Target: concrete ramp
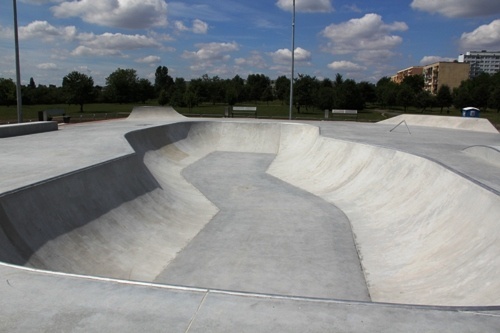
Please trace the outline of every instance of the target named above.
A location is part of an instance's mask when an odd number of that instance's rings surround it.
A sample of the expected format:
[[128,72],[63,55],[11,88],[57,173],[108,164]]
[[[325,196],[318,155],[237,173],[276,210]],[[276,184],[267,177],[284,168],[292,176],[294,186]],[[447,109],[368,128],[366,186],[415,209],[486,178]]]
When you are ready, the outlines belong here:
[[373,301],[404,303],[445,305],[475,305],[498,304],[500,299],[500,261],[499,256],[500,246],[500,198],[496,195],[443,167],[423,158],[392,150],[320,137],[302,145],[298,151],[294,146],[280,152],[268,172],[278,177],[336,204],[350,219],[371,297]]
[[144,106],[134,107],[131,113],[127,119],[136,121],[139,120],[164,120],[181,119],[185,117],[180,114],[174,109],[171,107],[166,107]]
[[[259,124],[185,122],[130,132],[127,136],[136,153],[57,177],[11,192],[0,197],[0,261],[55,271],[146,281],[152,281],[213,217],[219,210],[181,175],[181,170],[215,150],[248,152],[277,153],[279,145],[279,124],[269,124],[259,129]],[[37,232],[33,232],[34,224]]]
[[[0,195],[0,260],[20,265],[65,272],[146,281],[153,281],[182,254],[186,255],[221,210],[183,176],[184,170],[214,152],[228,152],[270,154],[275,156],[267,171],[269,175],[310,193],[341,209],[350,222],[362,269],[371,300],[384,302],[443,305],[500,305],[500,197],[444,167],[426,159],[394,150],[322,137],[318,128],[310,125],[271,122],[183,121],[154,127],[137,127],[125,135],[134,153]],[[311,274],[292,275],[283,267],[285,279],[298,279],[306,286]],[[244,209],[269,209],[276,206],[271,198]],[[307,253],[317,238],[302,238],[299,245]],[[281,231],[272,229],[267,233],[263,232],[273,247],[273,234]],[[307,232],[308,223],[298,228],[301,235]],[[282,263],[279,257],[270,256],[279,268]],[[240,189],[251,193],[253,187],[248,184]],[[309,216],[309,212],[297,209],[295,214]],[[263,224],[261,231],[265,230],[273,223]],[[298,202],[306,196],[294,195]],[[266,279],[267,272],[261,272],[260,278]],[[259,266],[248,268],[255,272]],[[242,218],[235,214],[230,219]]]
[[396,125],[405,120],[408,126],[421,126],[442,128],[466,130],[489,133],[498,133],[497,129],[486,119],[478,118],[457,117],[445,116],[419,115],[411,114],[404,114],[378,122],[386,125],[387,124],[392,124]]
[[477,157],[497,166],[500,167],[500,146],[482,146],[476,145],[478,146],[472,146],[465,149],[464,148],[464,152],[470,155]]

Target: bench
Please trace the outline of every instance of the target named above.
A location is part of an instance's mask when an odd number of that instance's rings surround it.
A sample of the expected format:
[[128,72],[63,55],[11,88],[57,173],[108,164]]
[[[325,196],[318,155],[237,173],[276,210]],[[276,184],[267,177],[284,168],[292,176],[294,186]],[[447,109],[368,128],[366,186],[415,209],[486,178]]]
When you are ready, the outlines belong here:
[[66,112],[62,109],[49,109],[47,110],[39,111],[38,113],[39,121],[52,121],[54,117],[55,118],[60,118],[62,119],[64,123],[69,123],[71,117],[70,116],[66,116]]
[[257,107],[243,106],[233,106],[231,110],[231,117],[238,116],[244,116],[249,117],[247,116],[253,115],[254,118],[257,118]]
[[330,112],[332,113],[332,117],[337,117],[341,118],[345,120],[354,120],[352,119],[357,120],[358,111],[356,110],[348,110],[334,109]]

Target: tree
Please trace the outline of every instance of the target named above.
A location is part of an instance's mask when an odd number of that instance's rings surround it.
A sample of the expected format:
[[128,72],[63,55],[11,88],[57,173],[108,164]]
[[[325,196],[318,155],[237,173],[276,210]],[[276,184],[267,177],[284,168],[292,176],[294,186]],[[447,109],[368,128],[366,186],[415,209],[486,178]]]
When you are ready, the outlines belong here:
[[358,88],[361,95],[366,103],[372,103],[376,102],[377,98],[376,91],[376,86],[372,83],[364,81],[363,81],[357,84]]
[[267,86],[263,93],[261,97],[261,100],[266,102],[273,101],[274,99],[273,91],[271,85]]
[[442,113],[444,107],[445,107],[449,108],[453,103],[453,99],[450,87],[447,85],[442,85],[439,89],[436,96],[436,103],[439,108],[440,106],[440,112]]
[[74,71],[64,77],[63,80],[62,85],[64,93],[67,99],[67,103],[73,104],[80,105],[80,112],[83,112],[83,105],[93,100],[93,96],[94,82],[92,77],[86,75],[78,72]]
[[310,75],[299,74],[297,79],[294,85],[294,94],[295,98],[294,102],[297,106],[299,114],[300,112],[300,107],[305,106],[307,111],[308,106],[314,106],[314,96],[316,96],[319,87],[318,80],[314,77],[308,76]]
[[238,94],[236,88],[231,84],[227,84],[225,92],[225,99],[227,104],[231,106],[235,105],[237,103],[238,99]]
[[423,90],[418,94],[417,94],[414,105],[418,108],[422,109],[421,110],[421,114],[422,112],[423,114],[427,107],[432,107],[433,103],[433,97],[430,93],[429,91]]
[[256,102],[262,100],[265,90],[271,87],[271,81],[268,77],[263,74],[250,74],[247,78],[247,85],[249,94],[248,99]]
[[198,105],[198,100],[196,95],[191,88],[191,86],[189,85],[186,90],[184,96],[184,101],[187,106],[189,109],[190,112],[192,108],[193,107],[197,105]]
[[204,82],[207,86],[208,89],[209,99],[212,103],[214,105],[219,102],[224,102],[226,97],[225,88],[224,82],[217,76],[215,76],[211,78],[207,75],[204,75],[203,78]]
[[346,98],[347,98],[344,88],[344,80],[341,74],[337,73],[335,77],[335,79],[332,84],[333,88],[334,97],[333,100],[333,108],[338,109],[346,109],[345,105],[347,104]]
[[404,112],[406,112],[408,106],[412,105],[414,103],[415,99],[415,94],[411,87],[407,85],[402,85],[397,94],[396,100],[397,104],[404,107]]
[[174,82],[174,83],[169,90],[170,98],[170,104],[173,106],[177,106],[182,107],[186,106],[186,104],[184,100],[184,95],[187,88],[187,84],[183,78],[176,78]]
[[150,99],[155,97],[155,91],[153,86],[149,80],[145,79],[139,79],[137,85],[138,89],[137,94],[138,99],[144,104],[146,103],[146,100]]
[[159,95],[158,100],[159,105],[164,106],[169,103],[169,99],[166,90],[161,90]]
[[319,88],[318,93],[315,104],[319,109],[324,110],[332,110],[334,107],[334,90],[331,84],[324,84],[322,83]]
[[168,68],[165,66],[158,66],[155,72],[155,79],[154,86],[157,93],[159,93],[163,90],[168,91],[174,83],[173,79],[172,78],[168,73]]
[[281,76],[276,79],[275,84],[275,91],[277,99],[281,101],[283,106],[284,102],[285,102],[289,100],[290,96],[290,80],[285,76]]
[[473,106],[473,101],[471,92],[472,86],[471,82],[472,81],[468,80],[467,81],[463,81],[458,88],[454,88],[453,91],[453,104],[456,108],[461,109],[465,107],[472,106]]
[[383,77],[377,82],[376,87],[377,102],[383,107],[395,105],[396,103],[397,94],[399,89],[399,85],[391,81],[391,79],[387,77]]
[[424,76],[422,75],[411,75],[404,77],[404,78],[401,84],[405,86],[407,86],[412,90],[415,95],[419,93],[423,90],[425,82],[424,80]]
[[36,88],[36,85],[34,80],[32,76],[30,79],[29,86],[29,88],[34,89]]
[[[226,102],[228,102],[228,95],[230,98],[229,99],[234,99],[234,103],[241,102],[245,100],[246,100],[245,87],[245,81],[238,75],[237,75],[231,79],[226,81]],[[235,104],[232,104],[228,103],[228,104],[233,105]],[[227,91],[230,90],[230,92]]]
[[343,82],[342,87],[343,98],[344,104],[340,106],[343,109],[347,109],[360,110],[364,109],[364,100],[362,95],[355,81],[351,79],[348,79]]
[[489,98],[491,82],[491,76],[487,73],[482,73],[471,80],[471,94],[472,102],[475,107],[482,108],[487,106]]
[[499,86],[494,87],[490,94],[488,105],[489,107],[497,110],[497,114],[498,113],[500,112],[500,85],[497,85]]
[[0,104],[3,105],[8,106],[16,104],[16,86],[12,79],[6,79],[0,78]]
[[208,86],[201,77],[197,79],[194,79],[190,81],[188,88],[196,97],[198,101],[198,102],[202,103],[207,101],[209,100],[208,87]]
[[[57,87],[54,85],[44,86],[46,85],[38,85],[34,90],[28,86],[27,87],[23,86],[22,89],[23,103],[24,105],[43,104],[59,104],[68,103],[68,97],[65,92],[63,87]],[[78,105],[78,103],[74,102],[73,103]]]
[[118,69],[109,75],[106,79],[106,92],[111,102],[125,103],[134,102],[138,101],[138,78],[135,69],[122,69],[118,68]]

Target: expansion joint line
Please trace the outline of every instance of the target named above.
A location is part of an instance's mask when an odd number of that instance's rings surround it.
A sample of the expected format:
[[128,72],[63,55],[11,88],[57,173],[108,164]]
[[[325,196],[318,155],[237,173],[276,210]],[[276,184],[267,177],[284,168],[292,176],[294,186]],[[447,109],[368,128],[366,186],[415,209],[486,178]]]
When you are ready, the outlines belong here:
[[186,327],[185,333],[188,333],[200,310],[204,303],[206,298],[208,295],[210,291],[211,290],[206,290],[202,299],[200,302],[196,311],[192,317],[189,323],[187,329]]

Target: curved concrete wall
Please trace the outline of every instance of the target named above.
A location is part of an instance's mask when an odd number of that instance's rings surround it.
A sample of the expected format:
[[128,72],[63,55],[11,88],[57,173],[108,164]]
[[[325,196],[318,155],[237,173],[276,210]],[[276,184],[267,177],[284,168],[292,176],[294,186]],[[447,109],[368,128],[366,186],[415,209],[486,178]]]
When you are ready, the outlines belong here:
[[397,151],[321,137],[316,127],[301,124],[238,122],[192,122],[188,121],[130,132],[126,137],[137,153],[0,196],[0,261],[66,272],[152,281],[219,210],[181,176],[183,168],[214,151],[256,152],[277,154],[269,170],[270,174],[317,195],[341,208],[351,221],[372,301],[453,305],[497,305],[500,298],[500,261],[499,197],[431,161]]
[[500,251],[500,197],[459,176],[453,172],[433,162],[416,156],[393,150],[319,137],[315,142],[303,148],[298,155],[292,147],[288,152],[280,152],[269,170],[271,174],[319,196],[341,208],[351,221],[372,301],[444,305],[474,305],[497,304],[500,297]]
[[204,226],[219,210],[180,175],[183,168],[213,151],[218,150],[276,153],[279,145],[279,129],[277,124],[260,125],[224,123],[186,122],[130,132],[127,137],[137,153],[17,190],[0,197],[0,261],[44,269],[73,273],[128,279],[152,281]]
[[477,146],[472,146],[465,149],[464,148],[464,152],[473,156],[478,157],[486,161],[499,167],[500,167],[500,146],[479,146],[475,145]]

